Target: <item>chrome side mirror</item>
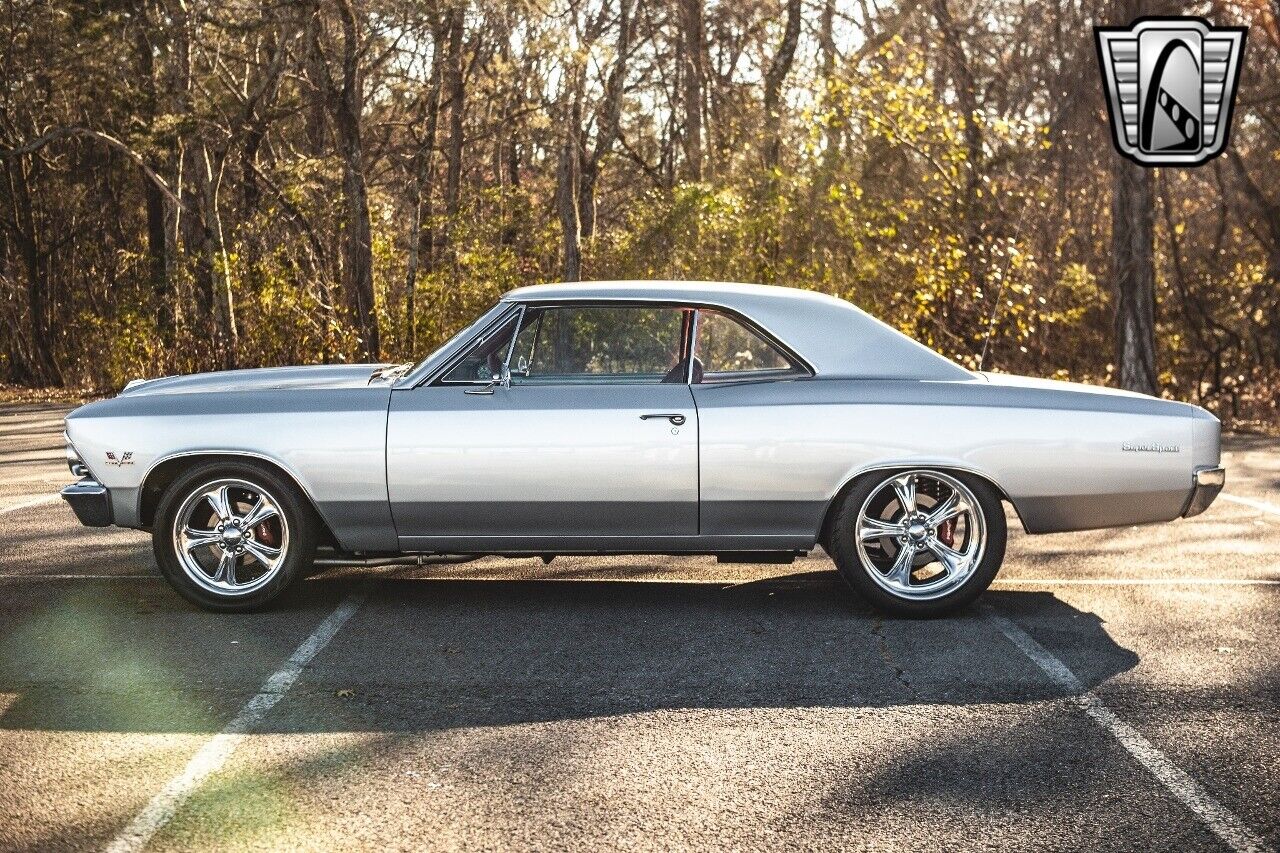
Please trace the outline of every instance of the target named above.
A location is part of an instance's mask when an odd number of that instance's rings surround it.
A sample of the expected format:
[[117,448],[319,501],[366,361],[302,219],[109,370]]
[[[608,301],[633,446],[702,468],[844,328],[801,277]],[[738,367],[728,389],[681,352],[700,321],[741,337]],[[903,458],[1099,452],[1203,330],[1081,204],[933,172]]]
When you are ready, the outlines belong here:
[[500,371],[498,376],[491,377],[487,385],[479,388],[472,388],[464,389],[464,394],[471,395],[492,395],[496,386],[499,386],[508,390],[511,386],[511,372],[508,366],[504,365]]

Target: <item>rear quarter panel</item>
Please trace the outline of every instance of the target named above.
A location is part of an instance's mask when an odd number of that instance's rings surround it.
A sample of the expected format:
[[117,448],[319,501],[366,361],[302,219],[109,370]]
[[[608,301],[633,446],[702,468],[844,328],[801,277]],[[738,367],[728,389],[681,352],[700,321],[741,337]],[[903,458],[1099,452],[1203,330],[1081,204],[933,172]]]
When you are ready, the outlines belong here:
[[[852,479],[875,468],[938,465],[972,472],[992,480],[1013,503],[1026,530],[1035,533],[1168,521],[1180,515],[1189,496],[1195,467],[1218,464],[1218,421],[1194,407],[1148,398],[990,385],[981,379],[962,382],[879,380],[804,379],[784,382],[695,386],[701,437],[700,465],[703,533],[737,532],[736,526],[772,526],[779,533],[803,527],[816,535],[830,500]],[[1162,447],[1166,452],[1139,449]]]

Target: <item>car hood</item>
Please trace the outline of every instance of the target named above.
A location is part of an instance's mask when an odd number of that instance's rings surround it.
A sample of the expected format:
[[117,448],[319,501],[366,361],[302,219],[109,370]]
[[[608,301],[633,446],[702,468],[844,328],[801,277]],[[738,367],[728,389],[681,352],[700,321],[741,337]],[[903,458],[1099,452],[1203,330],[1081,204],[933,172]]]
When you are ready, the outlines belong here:
[[136,396],[164,394],[254,391],[261,390],[336,389],[366,387],[373,383],[380,371],[389,366],[385,364],[344,364],[235,370],[176,376],[133,382],[121,392],[121,396]]

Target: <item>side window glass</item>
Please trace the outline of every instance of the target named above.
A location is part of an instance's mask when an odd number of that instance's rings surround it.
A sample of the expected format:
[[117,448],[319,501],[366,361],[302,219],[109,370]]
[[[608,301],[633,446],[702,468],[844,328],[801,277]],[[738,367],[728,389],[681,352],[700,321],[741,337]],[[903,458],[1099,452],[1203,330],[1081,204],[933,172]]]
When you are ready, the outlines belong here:
[[780,350],[759,334],[733,317],[717,311],[705,310],[699,311],[694,371],[695,381],[710,382],[744,378],[762,378],[795,373],[798,369]]
[[582,305],[578,306],[552,306],[528,309],[514,349],[511,364],[513,384],[616,383],[648,384],[684,380],[681,358],[683,319],[681,309],[668,307]]
[[462,359],[440,379],[442,383],[487,383],[500,372],[501,367],[506,359],[518,317],[518,311],[494,331],[478,340]]

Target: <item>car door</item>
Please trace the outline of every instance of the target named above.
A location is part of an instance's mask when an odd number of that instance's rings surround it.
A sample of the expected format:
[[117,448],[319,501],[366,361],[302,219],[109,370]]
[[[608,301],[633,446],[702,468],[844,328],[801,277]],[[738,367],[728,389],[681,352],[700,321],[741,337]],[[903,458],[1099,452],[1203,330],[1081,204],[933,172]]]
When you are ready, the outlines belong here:
[[794,547],[808,547],[816,533],[827,504],[831,467],[846,464],[830,450],[839,446],[829,439],[832,428],[827,407],[815,402],[809,369],[793,354],[761,330],[726,312],[707,309],[698,311],[691,385],[699,412],[700,456],[700,533],[706,537],[745,536],[769,538],[772,548],[783,542],[795,542]]
[[[409,550],[624,548],[626,540],[695,536],[698,531],[698,474],[697,415],[687,377],[691,311],[665,306],[574,304],[520,307],[429,384],[393,392],[388,419],[387,463],[389,497],[402,548]],[[509,386],[500,381],[504,370],[510,370]]]

